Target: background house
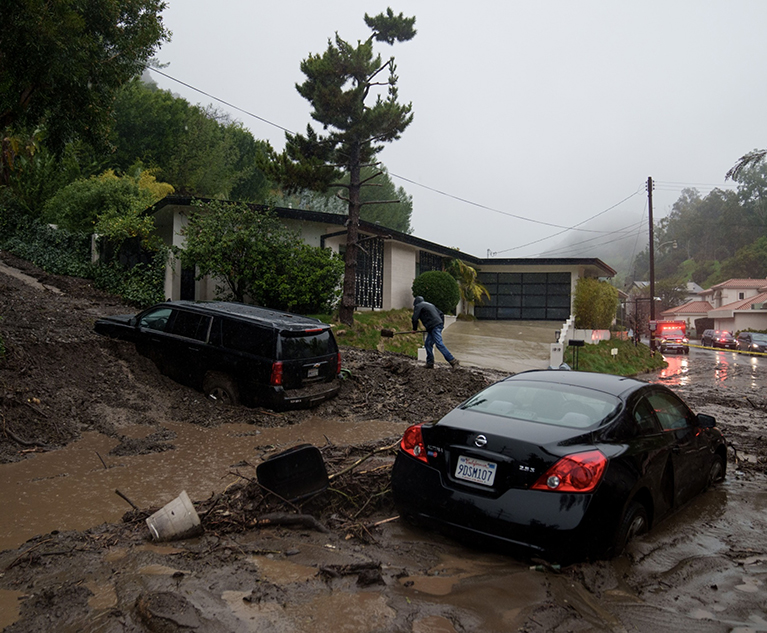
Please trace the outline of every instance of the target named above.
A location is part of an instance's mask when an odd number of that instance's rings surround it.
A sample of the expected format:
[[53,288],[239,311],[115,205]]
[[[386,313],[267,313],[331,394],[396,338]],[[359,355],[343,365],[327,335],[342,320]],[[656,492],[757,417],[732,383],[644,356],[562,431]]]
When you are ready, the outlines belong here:
[[697,297],[680,306],[664,311],[660,317],[664,319],[688,319],[695,325],[698,338],[704,329],[716,329],[737,332],[747,329],[760,330],[767,330],[767,279],[730,279],[698,293]]
[[[443,270],[444,259],[460,259],[477,270],[480,282],[488,288],[491,299],[473,309],[478,319],[541,320],[565,321],[571,314],[575,285],[581,277],[611,278],[616,272],[598,258],[489,259],[484,259],[375,224],[361,221],[359,232],[361,246],[358,263],[356,301],[360,308],[390,310],[412,306],[412,283],[419,274],[433,270]],[[346,215],[275,207],[274,212],[289,227],[297,231],[307,244],[343,252],[346,241]],[[194,208],[190,197],[168,196],[148,210],[155,218],[155,229],[166,245],[184,248],[184,239],[181,232]],[[216,298],[217,281],[207,278],[196,281],[194,269],[183,269],[178,259],[172,259],[166,268],[165,295],[171,299],[207,300]]]

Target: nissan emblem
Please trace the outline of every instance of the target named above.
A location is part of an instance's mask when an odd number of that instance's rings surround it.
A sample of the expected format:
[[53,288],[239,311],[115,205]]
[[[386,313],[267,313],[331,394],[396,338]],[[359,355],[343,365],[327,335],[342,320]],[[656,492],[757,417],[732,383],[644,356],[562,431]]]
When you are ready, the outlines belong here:
[[474,442],[476,446],[480,448],[484,447],[487,443],[487,438],[483,435],[479,434],[475,439]]

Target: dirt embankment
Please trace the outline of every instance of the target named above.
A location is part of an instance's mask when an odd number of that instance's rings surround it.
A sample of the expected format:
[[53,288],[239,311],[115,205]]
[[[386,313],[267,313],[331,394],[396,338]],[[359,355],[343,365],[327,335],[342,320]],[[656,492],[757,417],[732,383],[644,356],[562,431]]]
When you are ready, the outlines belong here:
[[[688,508],[638,544],[619,561],[587,563],[560,570],[529,571],[529,562],[467,549],[436,535],[413,531],[395,520],[388,487],[394,437],[347,446],[328,445],[321,448],[330,473],[338,473],[366,456],[369,460],[333,480],[334,493],[300,504],[281,503],[247,478],[210,498],[194,500],[206,531],[202,537],[165,546],[151,545],[144,520],[155,507],[128,511],[121,523],[103,525],[81,532],[55,532],[35,537],[17,549],[0,553],[0,611],[18,609],[6,631],[15,633],[48,630],[113,631],[286,631],[334,628],[340,631],[545,631],[554,630],[725,631],[742,624],[766,631],[767,548],[763,490],[767,460],[763,426],[767,404],[763,393],[692,386],[680,390],[694,407],[716,415],[732,443],[729,479],[723,490]],[[159,374],[153,364],[128,345],[96,336],[91,325],[100,315],[136,312],[133,308],[93,288],[88,281],[48,275],[2,252],[0,260],[63,292],[42,289],[0,271],[0,328],[7,352],[0,364],[0,467],[74,442],[84,431],[96,431],[120,440],[114,454],[130,455],[173,450],[173,438],[159,430],[141,439],[127,438],[119,431],[130,423],[161,427],[168,420],[210,427],[243,420],[242,411],[222,408]],[[278,414],[258,409],[248,410],[247,420],[257,428],[299,424],[310,416],[342,418],[349,421],[388,420],[409,423],[435,419],[500,375],[493,371],[440,369],[428,372],[404,356],[344,349],[344,366],[351,371],[339,397],[313,410]]]

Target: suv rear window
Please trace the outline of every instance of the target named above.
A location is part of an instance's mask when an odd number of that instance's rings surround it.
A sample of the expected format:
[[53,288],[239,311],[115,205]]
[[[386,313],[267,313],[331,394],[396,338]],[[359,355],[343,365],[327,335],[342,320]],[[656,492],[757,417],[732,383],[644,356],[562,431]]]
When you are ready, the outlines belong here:
[[336,353],[337,349],[336,343],[329,329],[318,330],[299,332],[280,332],[281,348],[279,354],[279,358],[283,360],[304,359],[318,357]]

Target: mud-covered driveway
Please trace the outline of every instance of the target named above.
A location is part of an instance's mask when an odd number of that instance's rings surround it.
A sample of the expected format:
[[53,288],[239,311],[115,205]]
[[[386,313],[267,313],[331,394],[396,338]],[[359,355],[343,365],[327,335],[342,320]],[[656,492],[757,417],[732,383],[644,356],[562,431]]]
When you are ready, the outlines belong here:
[[[475,550],[432,533],[416,530],[396,519],[388,493],[389,446],[409,423],[439,416],[498,375],[473,369],[424,371],[404,357],[345,350],[345,363],[353,373],[338,399],[313,411],[278,415],[257,409],[220,410],[192,391],[167,380],[128,346],[93,335],[91,322],[100,314],[133,311],[77,280],[50,277],[2,253],[0,259],[34,277],[43,287],[0,273],[0,326],[8,351],[0,367],[0,504],[0,627],[7,631],[417,631],[767,631],[767,465],[764,376],[759,368],[723,371],[718,353],[691,353],[684,370],[650,378],[671,383],[696,410],[716,415],[732,446],[726,483],[699,497],[616,559],[554,569],[529,560]],[[265,456],[300,440],[320,445],[332,474],[370,457],[334,479],[328,494],[295,509],[266,498],[253,480],[254,467]],[[151,543],[144,517],[187,488],[206,527],[202,537],[161,545]],[[119,489],[139,507],[134,511],[114,490]],[[304,519],[286,525],[299,512]]]

